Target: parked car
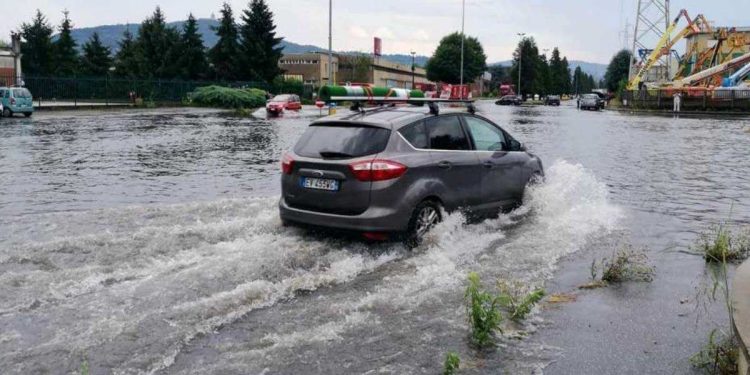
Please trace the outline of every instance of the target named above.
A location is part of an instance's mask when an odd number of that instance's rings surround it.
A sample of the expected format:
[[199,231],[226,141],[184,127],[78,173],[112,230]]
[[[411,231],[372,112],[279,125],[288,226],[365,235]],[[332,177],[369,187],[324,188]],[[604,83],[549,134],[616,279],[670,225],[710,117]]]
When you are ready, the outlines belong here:
[[515,106],[521,105],[522,101],[521,98],[515,95],[507,95],[502,97],[494,103],[497,105],[517,105]]
[[599,98],[596,94],[585,94],[580,97],[580,103],[579,107],[583,110],[597,110],[601,109],[600,105]]
[[382,240],[395,237],[404,238],[409,246],[418,244],[426,232],[442,219],[442,208],[449,212],[463,208],[475,215],[495,214],[500,210],[516,207],[521,202],[527,183],[543,177],[542,162],[502,128],[486,118],[457,109],[445,109],[437,116],[420,107],[386,107],[362,113],[343,113],[314,121],[291,150],[282,156],[280,216],[284,223],[333,228],[359,232],[370,240]]
[[281,113],[285,110],[298,110],[302,108],[302,104],[298,95],[290,94],[281,94],[283,95],[278,95],[267,101],[266,106],[266,111],[270,114],[277,115]]
[[599,107],[599,109],[604,109],[609,98],[608,98],[607,94],[601,92],[595,91],[594,90],[593,94],[597,96],[597,103]]
[[545,99],[545,105],[555,106],[559,106],[561,101],[560,96],[558,95],[548,95]]
[[21,87],[0,87],[0,102],[2,102],[2,115],[5,117],[11,117],[17,113],[21,113],[27,117],[31,117],[34,111],[33,104],[33,98],[31,93],[28,89]]

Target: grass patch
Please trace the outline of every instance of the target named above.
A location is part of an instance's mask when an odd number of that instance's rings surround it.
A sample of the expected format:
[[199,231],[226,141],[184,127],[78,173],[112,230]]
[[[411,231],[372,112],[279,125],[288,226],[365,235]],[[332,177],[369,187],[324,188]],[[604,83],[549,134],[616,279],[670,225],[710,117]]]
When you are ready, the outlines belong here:
[[691,365],[704,371],[709,374],[726,375],[737,374],[737,364],[739,353],[737,344],[732,335],[728,335],[721,333],[717,334],[717,330],[713,330],[709,335],[708,342],[699,352],[690,357],[690,361]]
[[460,358],[458,354],[454,352],[449,352],[446,356],[444,363],[443,369],[443,375],[455,375],[460,367]]
[[637,281],[648,282],[653,281],[654,269],[649,263],[648,258],[644,250],[635,250],[632,246],[627,245],[614,252],[611,258],[604,258],[598,267],[595,262],[592,265],[592,278],[595,282],[599,266],[602,270],[601,281],[608,283],[618,283],[628,281]]
[[517,321],[523,320],[530,313],[533,306],[541,300],[545,295],[545,290],[538,288],[530,290],[519,282],[515,281],[511,282],[503,280],[499,280],[498,283],[499,294],[497,297],[500,305],[508,311],[510,319]]
[[715,262],[719,263],[723,262],[736,263],[742,262],[750,256],[750,229],[746,229],[736,234],[731,231],[725,224],[721,224],[700,236],[695,246],[697,252],[703,255],[704,259],[708,262]]
[[231,88],[213,85],[196,88],[196,90],[189,94],[190,102],[195,105],[202,106],[234,109],[251,108],[255,108],[264,106],[266,102],[266,95],[265,91],[258,89],[245,89]]
[[465,293],[465,300],[467,304],[467,312],[471,329],[471,337],[472,343],[479,347],[486,347],[493,343],[492,336],[495,330],[500,330],[500,324],[502,320],[502,316],[498,308],[498,299],[482,289],[479,276],[476,272],[471,272],[468,277],[469,284]]

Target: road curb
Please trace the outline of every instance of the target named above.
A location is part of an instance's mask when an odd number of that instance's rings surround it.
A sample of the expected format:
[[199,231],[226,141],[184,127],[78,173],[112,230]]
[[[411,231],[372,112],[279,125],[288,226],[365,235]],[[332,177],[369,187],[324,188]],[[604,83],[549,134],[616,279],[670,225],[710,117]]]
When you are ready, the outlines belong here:
[[750,261],[745,261],[737,270],[733,279],[732,290],[733,320],[733,328],[738,339],[739,348],[738,369],[738,375],[746,375],[750,374],[750,355],[748,351],[748,344],[750,344]]

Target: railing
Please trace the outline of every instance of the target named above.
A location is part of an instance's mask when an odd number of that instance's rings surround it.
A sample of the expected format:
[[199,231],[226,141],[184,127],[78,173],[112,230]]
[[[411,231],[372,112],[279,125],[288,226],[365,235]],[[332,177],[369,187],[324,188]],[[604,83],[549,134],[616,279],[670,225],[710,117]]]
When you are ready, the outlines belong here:
[[623,104],[630,108],[639,109],[674,109],[675,93],[680,92],[680,106],[682,111],[750,111],[750,89],[724,89],[720,88],[712,90],[700,88],[687,88],[680,90],[672,89],[650,90],[646,89],[631,91],[625,91],[622,96]]
[[213,85],[241,88],[258,88],[274,93],[291,93],[299,95],[304,98],[311,98],[315,88],[310,85],[304,85],[298,81],[281,81],[268,84],[264,82],[244,81],[198,80],[190,80],[134,79],[108,76],[104,77],[62,77],[40,76],[26,76],[22,77],[0,77],[0,86],[23,86],[29,89],[33,94],[35,107],[53,106],[62,107],[120,106],[136,104],[162,104],[179,103],[189,99],[189,94],[199,87]]

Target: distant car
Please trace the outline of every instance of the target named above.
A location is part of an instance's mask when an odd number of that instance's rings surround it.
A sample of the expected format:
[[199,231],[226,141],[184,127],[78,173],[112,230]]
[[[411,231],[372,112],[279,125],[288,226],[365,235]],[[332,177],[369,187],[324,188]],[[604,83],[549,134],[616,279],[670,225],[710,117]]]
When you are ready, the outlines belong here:
[[583,94],[580,99],[580,103],[579,107],[583,110],[597,110],[601,109],[600,105],[599,96],[595,94]]
[[518,96],[514,95],[507,95],[502,97],[494,103],[497,105],[517,105],[515,106],[521,105],[521,100]]
[[0,87],[0,102],[2,105],[2,115],[5,117],[11,117],[16,113],[21,113],[27,117],[31,117],[34,111],[33,104],[33,98],[31,93],[28,89],[21,87]]
[[270,114],[276,115],[281,114],[285,110],[298,110],[302,108],[302,104],[298,95],[290,94],[285,94],[281,95],[278,95],[267,101],[266,107],[266,111]]
[[418,244],[426,232],[441,220],[442,210],[452,211],[465,208],[477,215],[497,213],[501,209],[516,207],[522,200],[527,183],[537,181],[544,176],[541,160],[503,129],[487,118],[458,109],[446,109],[436,116],[420,107],[387,107],[381,110],[358,113],[343,113],[314,121],[291,150],[282,157],[280,216],[283,223],[349,230],[362,233],[365,238],[376,240],[389,238],[389,234],[406,235],[407,243]]
[[559,106],[561,101],[560,96],[558,95],[548,95],[545,100],[545,105],[555,106]]
[[597,96],[597,102],[599,106],[599,109],[604,109],[608,98],[606,94],[601,92],[595,91],[592,93]]

